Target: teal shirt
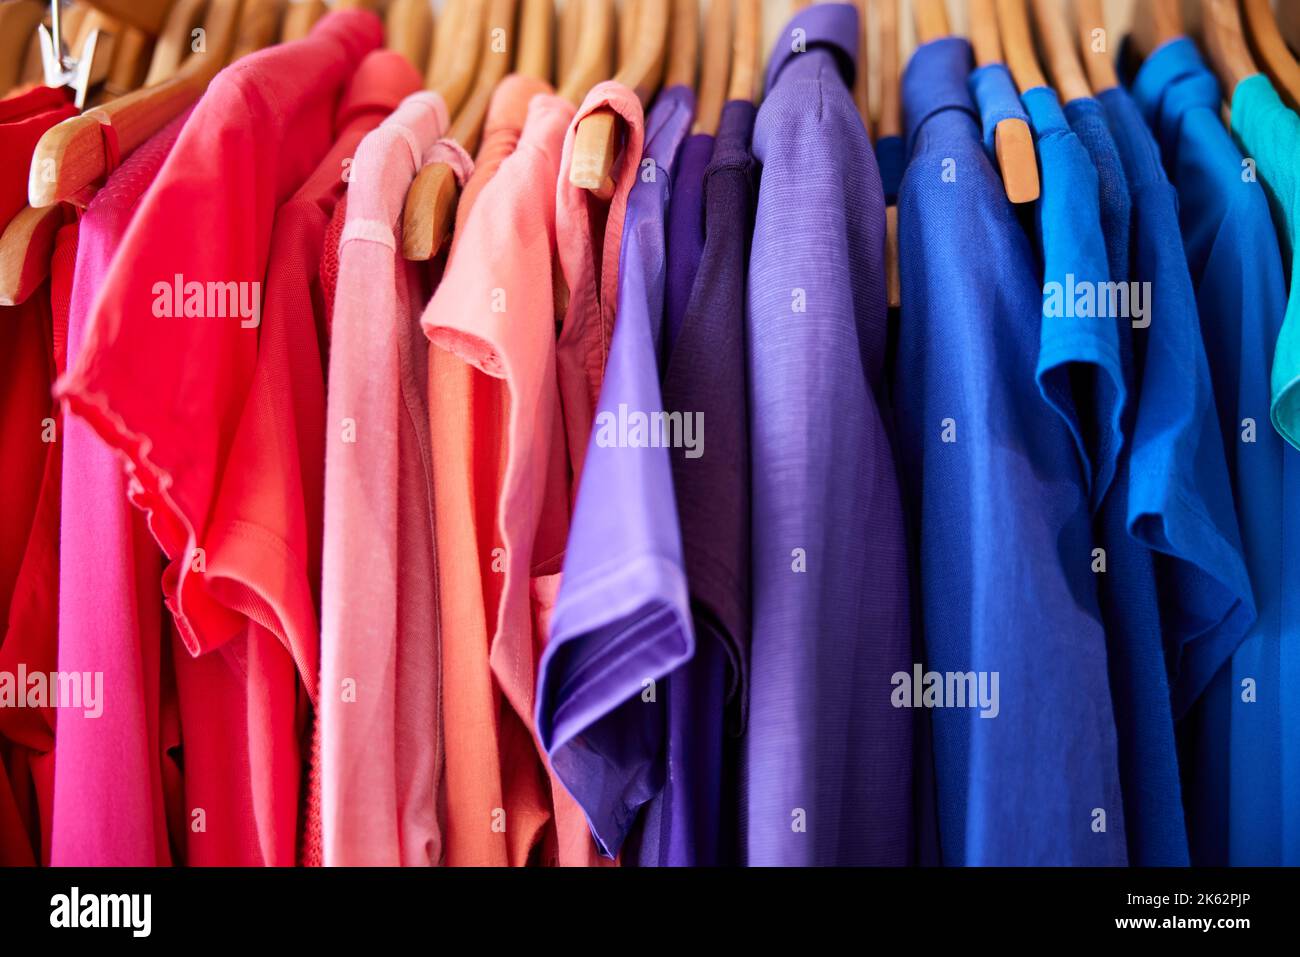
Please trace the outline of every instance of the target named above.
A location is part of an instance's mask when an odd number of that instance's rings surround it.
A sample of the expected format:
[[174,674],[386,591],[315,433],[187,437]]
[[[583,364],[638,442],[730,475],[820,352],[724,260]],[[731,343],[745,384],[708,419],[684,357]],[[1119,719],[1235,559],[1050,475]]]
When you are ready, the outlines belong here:
[[1285,105],[1266,76],[1258,74],[1241,82],[1236,88],[1232,102],[1232,129],[1248,156],[1255,161],[1259,178],[1269,195],[1280,229],[1283,246],[1291,260],[1291,282],[1286,313],[1275,350],[1271,378],[1271,417],[1276,430],[1294,446],[1300,449],[1300,241],[1296,238],[1300,225],[1300,118]]

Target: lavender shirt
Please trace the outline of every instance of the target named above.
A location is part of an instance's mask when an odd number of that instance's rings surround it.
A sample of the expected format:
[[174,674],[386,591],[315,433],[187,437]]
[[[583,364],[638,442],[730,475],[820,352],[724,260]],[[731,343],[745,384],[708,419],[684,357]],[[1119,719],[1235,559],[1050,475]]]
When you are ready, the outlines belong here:
[[644,153],[636,182],[629,196],[621,251],[617,314],[603,386],[576,502],[549,642],[540,664],[536,721],[539,736],[559,779],[583,808],[601,853],[616,856],[642,805],[657,795],[664,783],[665,700],[659,682],[694,653],[694,640],[668,448],[663,445],[658,415],[664,410],[657,362],[663,331],[665,287],[665,223],[673,164],[693,117],[694,95],[688,87],[663,90],[648,117]]
[[891,704],[892,674],[912,671],[907,554],[894,455],[879,407],[886,330],[884,195],[873,151],[850,91],[856,62],[857,11],[851,4],[817,4],[798,13],[780,35],[768,69],[768,94],[757,116],[753,150],[763,167],[749,275],[748,359],[752,502],[752,637],[749,709],[742,784],[744,848],[749,865],[852,865],[909,863],[912,845],[912,713]]

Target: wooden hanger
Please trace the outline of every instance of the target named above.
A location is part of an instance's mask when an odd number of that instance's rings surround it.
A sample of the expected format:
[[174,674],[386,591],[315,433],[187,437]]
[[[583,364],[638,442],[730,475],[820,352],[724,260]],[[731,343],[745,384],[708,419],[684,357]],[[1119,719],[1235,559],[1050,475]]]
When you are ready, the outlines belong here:
[[1103,42],[1098,50],[1097,37],[1107,38],[1101,0],[1074,0],[1079,47],[1090,87],[1094,95],[1113,89],[1120,84],[1108,42]]
[[1081,98],[1091,98],[1092,91],[1084,72],[1076,47],[1057,0],[1031,0],[1039,36],[1046,54],[1048,70],[1061,101],[1066,103]]
[[762,10],[760,0],[736,0],[736,19],[731,70],[727,96],[728,100],[742,100],[756,102],[759,90],[759,81],[762,58]]
[[314,25],[328,10],[324,0],[291,0],[285,13],[281,29],[280,42],[289,42],[306,37]]
[[0,234],[0,306],[11,306],[25,301],[48,276],[53,248],[58,230],[65,222],[68,210],[62,204],[41,208],[25,207],[17,213]]
[[1047,86],[1047,82],[1040,66],[1035,52],[1025,4],[1027,0],[996,0],[997,21],[1008,67],[1021,93],[1039,87]]
[[27,50],[49,6],[35,0],[10,0],[0,3],[0,97],[4,95],[19,83]]
[[913,7],[918,43],[923,44],[951,35],[951,30],[945,0],[913,0]]
[[231,58],[232,62],[274,43],[280,34],[280,23],[284,6],[284,0],[243,0],[235,46]]
[[174,77],[179,70],[182,63],[191,55],[193,39],[192,31],[202,23],[204,10],[208,0],[176,0],[163,27],[162,31],[156,40],[148,74],[145,79],[144,86],[152,86]]
[[[436,24],[433,40],[433,50],[426,75],[426,86],[431,89],[438,89],[450,73],[455,56],[457,39],[462,37],[461,25],[467,0],[447,0],[443,8],[440,21]],[[470,45],[477,52],[479,48],[477,39]]]
[[710,0],[704,28],[699,87],[693,133],[716,135],[727,94],[727,88],[731,66],[731,30],[732,0]]
[[1282,98],[1292,110],[1300,109],[1300,65],[1288,47],[1275,14],[1269,0],[1242,0],[1242,5],[1252,47],[1260,64],[1273,83]]
[[433,13],[429,0],[392,0],[385,15],[385,28],[386,48],[402,55],[423,75],[428,67],[428,59],[433,36]]
[[522,0],[519,15],[519,40],[516,56],[515,73],[551,84],[555,44],[553,6],[552,0]]
[[[504,53],[495,49],[494,30],[505,29],[507,38],[512,38],[516,0],[489,0],[491,8],[485,22],[481,0],[471,0],[463,6],[457,29],[461,30],[458,51],[472,51],[474,62],[462,55],[459,63],[454,62],[439,91],[446,100],[449,91],[462,101],[454,106],[448,101],[448,111],[460,108],[446,136],[471,152],[475,148],[492,92],[510,68],[512,44],[507,43]],[[408,188],[403,213],[403,255],[411,261],[427,261],[437,254],[448,237],[454,222],[459,190],[454,171],[447,163],[431,163],[420,170]],[[481,50],[484,65],[472,90],[466,95],[469,80],[473,79]],[[466,64],[469,72],[461,76]]]
[[640,0],[624,0],[616,18],[616,28],[618,39],[618,48],[617,71],[625,68],[633,55],[636,44],[636,33],[640,15]]
[[663,87],[684,86],[696,90],[700,40],[700,17],[699,0],[673,0],[671,7],[670,35],[663,83]]
[[1203,0],[1202,14],[1204,35],[1211,62],[1224,88],[1225,96],[1230,104],[1238,83],[1260,72],[1247,44],[1237,0]]
[[29,185],[29,203],[40,208],[67,200],[105,175],[107,170],[100,117],[112,124],[122,156],[128,155],[198,98],[214,75],[225,65],[234,42],[240,0],[210,0],[205,26],[207,53],[190,57],[173,78],[159,85],[142,89],[50,128],[37,144],[33,157]]
[[[878,138],[902,137],[898,20],[898,0],[876,0],[876,26],[878,34],[878,79],[880,94],[880,109],[876,132]],[[887,303],[892,309],[901,305],[901,282],[898,225],[898,208],[895,202],[886,206],[886,234],[885,257]],[[928,22],[926,31],[934,29]]]
[[449,0],[443,28],[438,39],[445,44],[446,55],[442,57],[443,65],[432,64],[429,73],[431,89],[440,94],[446,105],[450,117],[456,117],[473,84],[483,45],[485,0]]
[[[1023,119],[1007,118],[1000,121],[995,128],[995,152],[1008,199],[1016,205],[1038,200],[1041,191],[1036,152],[1031,129]],[[977,65],[982,66],[1004,62],[1003,39],[1008,39],[1008,54],[1011,46],[1004,27],[1000,30],[999,8],[995,9],[995,0],[971,0],[970,11],[971,41]],[[942,0],[929,4],[940,9],[927,11],[927,23],[918,22],[918,33],[926,38],[923,42],[945,36],[946,32],[934,32],[947,26],[946,13],[941,22],[937,14],[942,11]],[[1012,0],[1018,3],[1024,35],[1024,43],[1028,43],[1028,25],[1024,17],[1023,0]],[[1039,72],[1036,85],[1046,85]],[[1036,70],[1036,60],[1030,47],[1030,56]]]
[[579,16],[574,17],[580,28],[577,32],[571,65],[561,75],[563,80],[558,94],[576,106],[580,105],[589,90],[612,75],[611,65],[614,42],[615,17],[612,0],[570,0],[569,4]]
[[[1144,58],[1165,43],[1184,35],[1184,27],[1180,0],[1145,0],[1138,4],[1133,22],[1132,37],[1136,51]],[[1092,22],[1101,22],[1097,18]]]
[[119,28],[112,61],[104,86],[103,100],[116,98],[142,86],[149,70],[153,40],[137,28],[123,25]]
[[1287,40],[1291,48],[1295,50],[1300,50],[1300,4],[1286,3],[1280,6],[1278,12],[1280,29]]
[[[626,67],[621,68],[615,79],[633,90],[645,105],[660,83],[668,32],[669,0],[640,0],[635,47]],[[569,173],[570,183],[575,186],[597,191],[605,196],[612,187],[610,177],[617,146],[617,119],[614,111],[602,108],[586,116],[578,123]]]
[[875,7],[878,36],[878,81],[880,92],[879,118],[876,129],[877,138],[902,136],[902,128],[899,55],[898,10],[898,0],[877,0]]
[[93,6],[106,15],[121,23],[135,27],[149,36],[158,36],[166,22],[173,0],[93,0]]
[[559,13],[558,35],[556,55],[556,69],[557,87],[571,71],[578,44],[578,38],[581,31],[582,0],[565,0]]

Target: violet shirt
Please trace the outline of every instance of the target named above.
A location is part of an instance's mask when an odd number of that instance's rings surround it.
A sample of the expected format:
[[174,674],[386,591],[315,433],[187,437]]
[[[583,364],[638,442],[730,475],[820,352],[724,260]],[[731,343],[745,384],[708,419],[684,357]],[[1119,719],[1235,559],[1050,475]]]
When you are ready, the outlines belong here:
[[749,708],[742,767],[742,841],[749,865],[908,864],[912,848],[912,714],[891,705],[891,674],[911,669],[906,543],[894,457],[878,404],[886,337],[884,197],[873,151],[850,91],[857,57],[858,13],[851,4],[818,4],[798,13],[779,36],[767,75],[767,96],[757,116],[752,152],[763,167],[748,280],[748,376],[752,498],[752,635]]
[[605,376],[575,504],[559,593],[551,621],[551,636],[540,663],[536,720],[538,734],[557,776],[584,810],[601,853],[616,856],[641,806],[657,794],[664,782],[665,709],[660,684],[663,677],[692,656],[694,639],[668,450],[662,445],[658,415],[663,411],[658,364],[664,312],[665,270],[665,223],[674,160],[688,132],[694,109],[693,90],[674,86],[660,93],[647,119],[645,146],[635,185],[629,194],[619,269],[618,309]]

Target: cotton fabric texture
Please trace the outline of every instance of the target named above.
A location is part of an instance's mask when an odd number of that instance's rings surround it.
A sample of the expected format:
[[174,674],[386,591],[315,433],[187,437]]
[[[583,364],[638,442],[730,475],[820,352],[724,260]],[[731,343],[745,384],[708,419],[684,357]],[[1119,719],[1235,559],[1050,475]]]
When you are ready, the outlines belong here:
[[[890,675],[912,667],[907,551],[893,446],[879,407],[885,346],[884,197],[871,146],[851,93],[856,67],[857,9],[849,4],[818,4],[796,14],[779,36],[767,71],[766,93],[754,125],[753,154],[762,167],[748,280],[747,371],[751,464],[752,633],[748,717],[741,772],[741,826],[744,861],[751,865],[906,864],[912,857],[912,715],[889,701]],[[792,30],[806,38],[806,52],[795,52]]]

